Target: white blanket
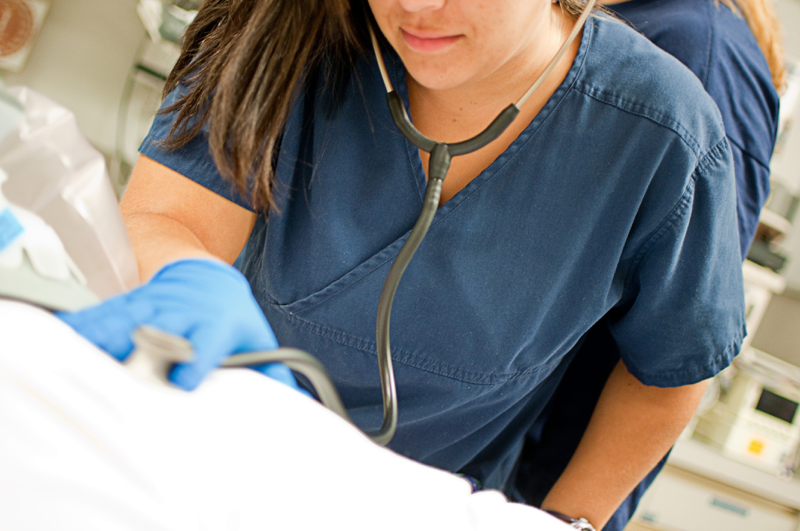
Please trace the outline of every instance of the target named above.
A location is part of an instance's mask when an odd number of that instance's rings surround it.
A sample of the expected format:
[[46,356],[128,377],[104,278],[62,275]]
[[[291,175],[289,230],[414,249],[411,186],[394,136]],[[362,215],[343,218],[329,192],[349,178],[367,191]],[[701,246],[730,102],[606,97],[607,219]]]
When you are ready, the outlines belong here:
[[7,531],[38,530],[301,530],[324,529],[370,530],[468,529],[564,531],[569,527],[537,509],[509,502],[498,492],[488,491],[472,494],[466,480],[415,462],[373,444],[362,433],[314,401],[252,370],[230,369],[215,372],[197,391],[190,393],[143,382],[47,312],[22,303],[0,300],[0,529]]

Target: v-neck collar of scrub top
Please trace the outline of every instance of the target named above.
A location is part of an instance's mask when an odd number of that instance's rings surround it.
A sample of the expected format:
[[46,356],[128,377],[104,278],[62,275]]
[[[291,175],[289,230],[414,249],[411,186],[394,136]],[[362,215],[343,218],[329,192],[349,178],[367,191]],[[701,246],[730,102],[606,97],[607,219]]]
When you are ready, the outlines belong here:
[[[539,112],[512,143],[489,165],[451,198],[439,207],[432,223],[431,229],[451,212],[464,202],[499,172],[504,166],[542,126],[568,93],[572,86],[579,77],[588,50],[591,46],[596,26],[591,21],[598,15],[592,15],[584,26],[578,51],[567,74]],[[393,49],[384,47],[383,54],[391,81],[395,90],[400,96],[412,122],[410,102],[405,69],[401,60]],[[420,202],[424,198],[427,182],[426,176],[418,148],[406,139],[405,142],[408,159],[420,197]]]

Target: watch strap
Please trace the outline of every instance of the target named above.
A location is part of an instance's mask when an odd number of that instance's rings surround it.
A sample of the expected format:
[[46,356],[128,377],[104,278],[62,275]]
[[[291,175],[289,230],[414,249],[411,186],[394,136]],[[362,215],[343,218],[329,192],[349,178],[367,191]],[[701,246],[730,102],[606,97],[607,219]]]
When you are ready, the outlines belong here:
[[587,519],[583,518],[574,518],[566,515],[557,511],[552,510],[544,509],[544,513],[545,512],[558,519],[566,523],[570,524],[571,527],[578,530],[587,531],[596,531],[594,527],[589,523]]

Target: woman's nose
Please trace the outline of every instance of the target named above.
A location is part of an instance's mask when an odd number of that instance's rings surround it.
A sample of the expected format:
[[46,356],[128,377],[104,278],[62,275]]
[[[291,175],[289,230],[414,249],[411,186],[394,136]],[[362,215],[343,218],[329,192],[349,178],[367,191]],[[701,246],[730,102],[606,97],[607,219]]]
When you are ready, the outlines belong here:
[[400,4],[405,11],[412,12],[418,12],[428,10],[435,10],[443,7],[447,0],[399,0]]

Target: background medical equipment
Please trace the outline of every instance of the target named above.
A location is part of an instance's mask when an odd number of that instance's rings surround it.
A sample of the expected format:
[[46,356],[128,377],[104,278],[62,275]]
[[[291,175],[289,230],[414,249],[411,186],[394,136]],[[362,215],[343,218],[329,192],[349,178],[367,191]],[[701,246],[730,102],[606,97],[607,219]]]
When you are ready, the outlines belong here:
[[137,7],[137,12],[152,40],[157,42],[163,39],[178,45],[187,27],[194,19],[201,4],[201,0],[139,0]]
[[7,95],[0,101],[0,107],[10,105],[9,100],[16,99],[24,110],[21,124],[0,144],[0,165],[10,177],[3,190],[10,201],[37,214],[62,234],[61,240],[68,253],[88,279],[88,287],[102,299],[130,289],[139,283],[137,263],[118,206],[117,200],[107,174],[104,157],[90,145],[79,129],[72,113],[41,95],[27,88],[9,88],[0,90]]
[[2,186],[7,176],[0,169],[0,295],[29,301],[52,310],[78,310],[98,303],[100,299],[87,288],[87,281],[65,250],[55,231],[32,212],[10,204],[3,197]]
[[[87,280],[68,254],[55,231],[32,212],[10,203],[3,194],[8,177],[0,168],[0,296],[22,298],[52,310],[77,310],[97,303],[100,299],[87,288]],[[23,119],[23,105],[10,94],[0,87],[0,141],[12,133]]]
[[706,438],[717,447],[724,455],[782,477],[792,477],[798,465],[798,450],[800,446],[800,414],[797,409],[800,402],[800,369],[755,349],[749,349],[738,357],[731,371],[736,374],[721,385],[720,397],[715,406],[699,418],[695,433]]
[[[692,473],[676,466],[667,466],[643,497],[634,518],[626,531],[642,531],[646,530],[675,531],[797,531],[799,522],[797,512],[786,505],[729,486],[724,482],[706,479],[705,474]],[[715,455],[699,452],[695,457],[704,458]],[[681,459],[693,452],[681,450]],[[721,464],[716,460],[706,459],[706,463]],[[718,459],[727,459],[716,454]],[[750,468],[742,463],[741,468]],[[735,473],[734,468],[726,467]]]
[[196,15],[201,0],[139,0],[135,9],[146,31],[135,52],[132,65],[127,76],[117,110],[117,119],[113,155],[108,165],[113,183],[121,193],[139,156],[138,148],[152,125],[154,116],[162,101],[162,94],[167,77],[180,56],[180,40],[186,28]]
[[0,69],[12,72],[18,72],[23,69],[32,50],[50,5],[50,0],[0,0],[0,20],[4,21],[0,27]]

